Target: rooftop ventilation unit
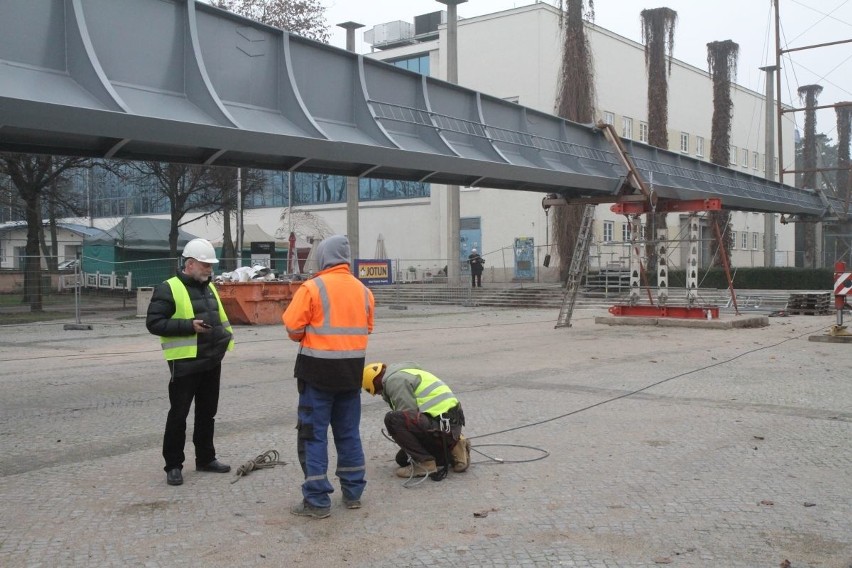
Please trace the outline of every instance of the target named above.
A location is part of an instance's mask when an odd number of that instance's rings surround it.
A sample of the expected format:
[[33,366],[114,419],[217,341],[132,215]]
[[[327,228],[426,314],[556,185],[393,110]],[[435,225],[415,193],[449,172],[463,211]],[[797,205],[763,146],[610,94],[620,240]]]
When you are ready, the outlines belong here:
[[414,27],[410,22],[400,21],[394,21],[374,26],[373,28],[364,32],[364,41],[374,47],[379,49],[406,43],[410,43],[414,36]]

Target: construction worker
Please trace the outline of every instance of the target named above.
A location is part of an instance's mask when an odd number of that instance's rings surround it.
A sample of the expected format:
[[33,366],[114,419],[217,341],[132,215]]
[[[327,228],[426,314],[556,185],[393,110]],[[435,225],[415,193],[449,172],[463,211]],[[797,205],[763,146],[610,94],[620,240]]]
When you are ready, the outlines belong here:
[[[418,363],[406,362],[388,366],[381,362],[374,362],[364,367],[362,388],[371,395],[380,394],[392,410],[385,415],[385,425],[389,434],[406,455],[405,462],[398,455],[397,462],[401,467],[395,471],[397,476],[407,478],[432,475],[433,479],[441,479],[451,464],[454,472],[464,472],[470,465],[470,443],[461,433],[465,420],[461,405],[448,386],[436,376],[425,370]],[[443,465],[443,470],[438,473],[438,464]]]
[[233,331],[214,285],[211,281],[212,267],[219,262],[212,244],[205,239],[197,238],[188,242],[182,251],[183,267],[179,273],[155,288],[147,311],[146,326],[150,333],[160,336],[163,353],[170,370],[169,394],[170,408],[167,418],[163,443],[163,454],[168,485],[179,485],[183,483],[182,470],[185,457],[186,421],[192,401],[196,401],[193,438],[197,471],[224,473],[230,471],[230,466],[217,460],[214,444],[214,419],[218,406],[222,360],[226,352],[234,348]]
[[476,248],[473,248],[470,255],[468,257],[468,262],[470,266],[472,282],[472,287],[482,287],[482,275],[484,268],[485,261],[479,254]]
[[328,459],[328,430],[331,425],[338,458],[335,473],[340,480],[344,506],[350,509],[361,508],[360,499],[365,486],[365,460],[359,432],[361,415],[360,386],[369,334],[374,327],[374,299],[371,291],[352,275],[350,268],[350,246],[347,237],[339,235],[322,240],[317,249],[320,272],[300,286],[281,318],[290,339],[300,344],[294,370],[299,395],[297,451],[304,476],[302,501],[290,510],[295,515],[322,518],[330,516],[332,486],[327,477]]

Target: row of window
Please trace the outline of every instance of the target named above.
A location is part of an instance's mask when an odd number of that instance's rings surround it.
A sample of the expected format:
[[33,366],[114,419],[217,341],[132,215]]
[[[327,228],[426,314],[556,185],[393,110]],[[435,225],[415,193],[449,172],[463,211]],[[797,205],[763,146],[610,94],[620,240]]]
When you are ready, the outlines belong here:
[[[762,233],[744,231],[740,232],[732,231],[732,249],[751,250],[763,250],[764,246]],[[615,221],[603,221],[603,238],[603,242],[614,242]],[[631,237],[631,227],[630,223],[621,223],[621,241],[626,243],[630,241]],[[644,233],[644,224],[640,228]]]
[[[750,151],[746,148],[739,149],[732,145],[730,149],[730,167],[740,165],[744,168],[749,168],[763,172],[766,172],[765,155],[755,151]],[[689,154],[694,149],[695,156],[699,158],[705,158],[705,137],[693,135],[687,132],[681,132],[679,148],[682,153]],[[625,116],[622,120],[621,137],[629,139],[634,139],[633,119]],[[638,141],[648,144],[649,138],[649,130],[647,122],[640,121]],[[603,114],[605,123],[614,125],[615,114],[606,110]],[[775,158],[774,167],[777,172],[777,158]]]
[[[94,217],[104,217],[169,213],[169,203],[161,191],[156,190],[153,181],[137,181],[119,175],[95,165],[88,181],[85,176],[79,175],[69,179],[70,189],[80,195],[89,194],[90,214]],[[287,172],[261,171],[260,188],[245,195],[245,208],[285,207],[289,205],[289,199],[292,194],[293,205],[308,205],[346,203],[346,178],[342,176],[306,173],[295,173],[293,177],[293,192],[289,192]],[[359,183],[359,202],[402,199],[427,198],[431,196],[431,184],[408,181],[360,178]],[[0,210],[0,222],[20,220],[21,212],[3,206]]]

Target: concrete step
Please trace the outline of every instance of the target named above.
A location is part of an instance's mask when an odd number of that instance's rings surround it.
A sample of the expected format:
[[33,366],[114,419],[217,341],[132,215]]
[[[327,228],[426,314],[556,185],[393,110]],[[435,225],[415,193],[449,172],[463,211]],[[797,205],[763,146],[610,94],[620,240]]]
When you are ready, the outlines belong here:
[[[372,289],[378,305],[410,304],[457,305],[559,309],[562,305],[565,290],[558,284],[493,285],[474,289],[465,286],[450,286],[443,284],[406,284],[395,286],[377,286]],[[791,293],[806,291],[761,290],[737,290],[737,297],[740,310],[763,310],[784,309]],[[608,307],[614,304],[622,304],[628,301],[629,291],[625,289],[619,292],[605,291],[595,287],[582,287],[577,296],[576,307]],[[733,308],[727,289],[699,289],[697,305],[711,305]],[[681,288],[671,288],[668,294],[668,305],[686,304],[687,291]],[[649,303],[648,290],[642,289],[640,303]],[[657,289],[650,289],[650,296],[656,303]]]

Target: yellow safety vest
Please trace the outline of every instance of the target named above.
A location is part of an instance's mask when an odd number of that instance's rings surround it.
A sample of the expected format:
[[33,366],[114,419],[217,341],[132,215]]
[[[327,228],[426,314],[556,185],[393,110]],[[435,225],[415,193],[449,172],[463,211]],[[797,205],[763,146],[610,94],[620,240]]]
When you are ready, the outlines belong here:
[[[190,336],[179,336],[167,337],[161,336],[161,345],[165,360],[191,359],[197,357],[197,333]],[[170,286],[176,309],[170,319],[194,319],[194,312],[187,288],[176,275],[165,282]],[[209,282],[209,287],[216,299],[221,323],[232,336],[227,347],[228,352],[234,348],[233,330],[229,322],[218,294],[213,284]]]
[[413,369],[404,369],[401,371],[420,377],[420,382],[414,393],[417,405],[420,412],[435,417],[439,416],[459,404],[458,400],[447,385],[434,375],[424,370],[411,368]]

